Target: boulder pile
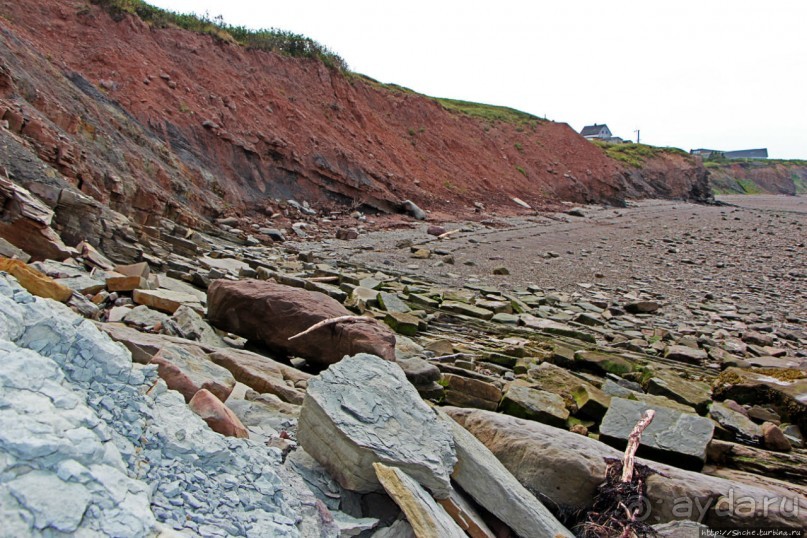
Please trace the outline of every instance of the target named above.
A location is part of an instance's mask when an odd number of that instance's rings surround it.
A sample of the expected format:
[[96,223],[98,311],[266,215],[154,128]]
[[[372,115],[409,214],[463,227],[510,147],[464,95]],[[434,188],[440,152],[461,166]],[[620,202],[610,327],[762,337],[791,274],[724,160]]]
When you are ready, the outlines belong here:
[[0,260],[0,380],[0,505],[12,535],[95,534],[111,536],[171,535],[232,536],[568,536],[578,535],[610,465],[619,460],[633,426],[645,410],[654,409],[657,416],[644,433],[638,455],[647,472],[641,515],[663,533],[688,532],[672,524],[681,519],[715,528],[768,526],[799,529],[807,523],[807,461],[803,433],[807,425],[807,337],[795,327],[738,324],[730,307],[688,325],[669,313],[677,308],[644,290],[615,295],[594,289],[571,294],[531,287],[506,290],[472,281],[456,290],[423,279],[344,263],[332,266],[297,248],[237,243],[187,230],[170,255],[120,265],[86,243],[51,258],[43,255]]

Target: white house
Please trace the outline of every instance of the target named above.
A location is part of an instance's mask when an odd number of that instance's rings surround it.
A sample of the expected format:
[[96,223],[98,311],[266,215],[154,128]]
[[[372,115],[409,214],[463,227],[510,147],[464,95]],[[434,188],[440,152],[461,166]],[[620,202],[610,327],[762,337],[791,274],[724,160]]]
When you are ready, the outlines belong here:
[[593,125],[585,126],[580,134],[585,138],[590,139],[596,139],[607,140],[613,137],[611,132],[607,125],[603,124],[601,125],[595,124]]

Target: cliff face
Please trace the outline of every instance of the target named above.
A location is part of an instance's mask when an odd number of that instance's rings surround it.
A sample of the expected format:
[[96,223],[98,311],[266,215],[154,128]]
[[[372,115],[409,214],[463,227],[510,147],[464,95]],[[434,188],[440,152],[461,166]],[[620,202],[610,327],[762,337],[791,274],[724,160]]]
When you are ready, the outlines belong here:
[[708,202],[713,199],[708,177],[709,173],[700,160],[678,152],[660,151],[653,156],[647,159],[637,168],[630,168],[625,172],[627,187],[626,196],[633,198],[649,198],[654,197]]
[[[273,212],[274,198],[304,200],[321,207],[362,207],[392,212],[400,209],[400,201],[410,199],[426,209],[461,216],[472,211],[475,202],[512,211],[518,210],[510,198],[519,197],[535,207],[557,201],[621,203],[626,196],[699,197],[700,179],[692,171],[653,169],[637,176],[565,125],[526,117],[513,122],[488,120],[446,109],[434,99],[330,69],[318,62],[254,50],[175,28],[155,29],[131,14],[114,21],[105,11],[84,1],[34,0],[30,2],[0,0],[0,117],[8,121],[0,162],[17,182],[50,184],[38,190],[73,188],[144,226],[157,226],[162,217],[197,227],[210,218],[253,211]],[[14,156],[26,152],[35,156],[37,164]]]
[[807,162],[803,161],[750,161],[752,162],[709,164],[711,186],[718,193],[763,193],[793,195],[800,194],[807,194]]

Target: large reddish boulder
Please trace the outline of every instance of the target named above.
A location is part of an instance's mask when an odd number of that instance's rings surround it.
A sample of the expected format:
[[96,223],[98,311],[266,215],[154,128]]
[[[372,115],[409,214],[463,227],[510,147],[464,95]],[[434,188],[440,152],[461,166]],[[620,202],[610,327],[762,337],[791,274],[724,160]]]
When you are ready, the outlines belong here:
[[225,436],[244,438],[249,438],[248,430],[233,412],[220,400],[213,393],[203,388],[196,393],[189,403],[190,408],[206,422],[211,429]]
[[233,281],[216,280],[208,288],[208,319],[214,326],[260,343],[275,352],[304,358],[315,364],[326,366],[337,362],[345,356],[351,356],[360,353],[370,353],[391,361],[395,360],[395,335],[389,328],[372,320],[359,323],[337,323],[324,326],[302,337],[291,340],[289,338],[324,320],[352,314],[336,300],[323,294],[278,284],[270,281],[248,280]]

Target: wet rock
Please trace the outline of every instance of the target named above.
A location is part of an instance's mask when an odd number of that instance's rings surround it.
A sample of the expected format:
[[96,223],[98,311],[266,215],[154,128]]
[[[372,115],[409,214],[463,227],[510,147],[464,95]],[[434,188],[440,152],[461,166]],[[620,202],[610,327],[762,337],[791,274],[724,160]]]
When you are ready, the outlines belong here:
[[278,353],[298,356],[320,365],[332,364],[341,360],[344,356],[362,352],[374,353],[388,360],[394,360],[395,335],[389,328],[374,321],[331,324],[316,330],[300,338],[288,339],[310,328],[318,322],[351,314],[340,303],[324,295],[267,281],[250,280],[234,281],[218,280],[211,285],[208,294],[208,318],[214,326],[260,343]]
[[444,423],[439,422],[434,412],[425,405],[400,368],[395,364],[369,354],[359,354],[335,364],[309,382],[298,425],[298,438],[303,448],[325,467],[344,488],[360,492],[381,491],[381,487],[372,466],[373,462],[381,462],[405,471],[438,498],[445,498],[450,490],[449,476],[456,461],[452,435]]
[[225,436],[243,438],[249,438],[249,433],[242,423],[234,413],[222,403],[222,401],[206,389],[201,389],[192,397],[189,403],[191,410],[202,418],[212,430]]
[[[643,433],[641,445],[637,454],[684,468],[700,471],[706,459],[706,449],[713,436],[714,424],[709,419],[657,406],[655,418]],[[613,398],[611,404],[600,425],[600,439],[605,442],[620,449],[624,449],[631,431],[647,409],[652,408],[645,403],[619,398]]]

